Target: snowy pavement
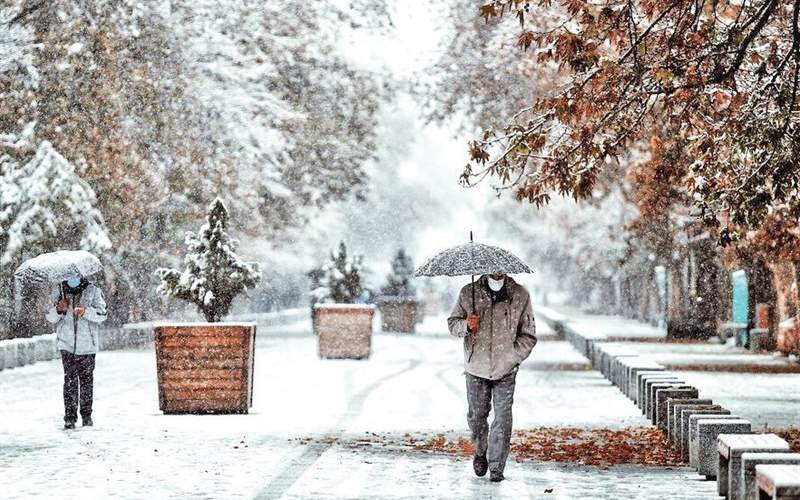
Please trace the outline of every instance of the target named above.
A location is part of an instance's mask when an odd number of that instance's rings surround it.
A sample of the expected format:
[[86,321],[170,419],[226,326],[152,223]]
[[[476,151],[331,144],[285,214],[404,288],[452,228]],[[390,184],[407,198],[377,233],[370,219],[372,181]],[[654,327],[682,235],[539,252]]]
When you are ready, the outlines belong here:
[[[104,352],[98,355],[95,377],[95,427],[62,431],[61,366],[55,361],[0,372],[0,397],[4,403],[0,450],[4,498],[101,498],[111,496],[133,498],[498,498],[522,495],[526,498],[714,498],[714,483],[701,481],[690,469],[626,466],[605,469],[567,464],[509,461],[506,481],[498,485],[472,475],[470,461],[452,456],[374,449],[352,449],[318,439],[309,445],[297,439],[306,437],[355,439],[368,433],[466,433],[461,349],[457,340],[423,327],[421,335],[375,334],[372,356],[368,361],[319,360],[308,323],[260,330],[256,353],[254,405],[249,415],[163,416],[158,410],[155,363],[153,350]],[[585,361],[564,342],[541,342],[518,375],[515,411],[515,429],[545,426],[617,428],[648,425],[635,406],[597,373],[586,369]]]

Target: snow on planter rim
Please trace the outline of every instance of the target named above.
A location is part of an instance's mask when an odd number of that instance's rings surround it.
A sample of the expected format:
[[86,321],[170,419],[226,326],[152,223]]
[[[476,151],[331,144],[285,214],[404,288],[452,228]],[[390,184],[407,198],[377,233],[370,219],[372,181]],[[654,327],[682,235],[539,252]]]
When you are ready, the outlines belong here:
[[426,276],[451,276],[478,275],[496,273],[506,273],[510,274],[525,273],[533,273],[532,269],[520,259],[508,251],[498,247],[474,242],[470,242],[443,250],[431,258],[415,271],[415,277]]
[[337,309],[375,309],[375,304],[357,304],[335,303],[321,303],[314,305],[314,309],[322,308]]
[[188,322],[186,321],[172,322],[166,320],[153,323],[152,328],[165,327],[212,327],[216,326],[235,327],[254,327],[258,324],[255,322]]

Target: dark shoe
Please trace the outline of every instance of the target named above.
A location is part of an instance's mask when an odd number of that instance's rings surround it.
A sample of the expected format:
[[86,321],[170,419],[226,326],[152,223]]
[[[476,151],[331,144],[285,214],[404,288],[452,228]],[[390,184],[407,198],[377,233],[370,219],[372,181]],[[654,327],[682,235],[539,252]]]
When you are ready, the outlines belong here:
[[82,424],[84,427],[89,426],[93,426],[93,422],[90,416],[82,419]]
[[64,425],[64,429],[68,430],[73,429],[75,429],[75,422],[70,421],[66,421]]
[[504,476],[502,472],[494,470],[490,472],[490,481],[493,482],[500,482],[504,480]]
[[473,467],[474,471],[477,476],[481,477],[485,475],[488,469],[488,459],[484,456],[479,456],[475,455],[473,459]]

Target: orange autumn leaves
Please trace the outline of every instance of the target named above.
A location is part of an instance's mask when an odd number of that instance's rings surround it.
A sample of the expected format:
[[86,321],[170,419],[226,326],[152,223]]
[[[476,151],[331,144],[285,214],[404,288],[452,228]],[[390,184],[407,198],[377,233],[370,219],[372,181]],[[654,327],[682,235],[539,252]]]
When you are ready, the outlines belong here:
[[661,129],[670,130],[676,146],[685,152],[673,170],[682,175],[671,184],[685,187],[697,214],[710,225],[731,224],[726,234],[733,234],[734,227],[757,228],[772,208],[786,205],[790,214],[800,209],[797,194],[800,165],[791,160],[800,154],[800,144],[794,139],[800,120],[797,112],[800,83],[800,45],[793,35],[800,4],[783,0],[762,0],[747,6],[732,2],[700,4],[686,0],[655,0],[591,2],[568,0],[552,4],[548,1],[496,0],[485,2],[478,12],[488,23],[504,16],[520,21],[516,44],[519,50],[496,55],[512,65],[527,65],[540,75],[529,82],[536,89],[543,75],[557,71],[564,83],[531,102],[519,102],[516,108],[524,110],[469,145],[473,163],[465,172],[464,183],[476,182],[488,175],[500,181],[502,188],[512,188],[517,198],[539,206],[547,203],[553,193],[580,199],[591,196],[600,174],[618,166],[628,170],[637,164],[626,157],[632,145],[644,143]]
[[[574,428],[539,427],[532,429],[515,431],[512,436],[511,454],[519,464],[527,460],[548,461],[589,465],[604,468],[615,465],[626,464],[653,466],[670,466],[682,464],[680,457],[671,446],[663,432],[654,428],[625,428],[616,430],[601,428],[588,429]],[[300,440],[304,444],[315,443],[365,449],[380,449],[449,455],[460,457],[471,457],[475,450],[470,440],[463,436],[453,436],[442,433],[432,435],[414,435],[407,433],[401,437],[385,434],[367,433],[364,437],[356,439],[334,438],[308,439]]]

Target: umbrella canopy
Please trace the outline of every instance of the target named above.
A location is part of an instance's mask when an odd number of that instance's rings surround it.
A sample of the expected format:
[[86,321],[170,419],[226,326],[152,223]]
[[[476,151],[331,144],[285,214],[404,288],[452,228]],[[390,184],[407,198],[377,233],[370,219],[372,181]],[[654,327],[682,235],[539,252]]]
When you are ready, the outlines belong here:
[[21,293],[23,285],[32,285],[39,286],[59,283],[71,277],[87,278],[92,275],[103,270],[103,266],[97,257],[87,251],[80,250],[76,251],[59,251],[43,254],[26,261],[16,269],[14,275],[15,297],[15,315],[20,313],[22,298]]
[[91,275],[103,270],[103,266],[97,257],[87,251],[79,250],[77,251],[59,251],[43,254],[26,261],[17,268],[14,274],[14,279],[21,283],[46,284],[58,283],[73,276],[87,278]]
[[508,251],[498,247],[477,243],[471,241],[442,251],[427,261],[415,272],[415,276],[451,276],[474,275],[497,273],[513,274],[518,273],[533,273],[532,269],[520,259]]

